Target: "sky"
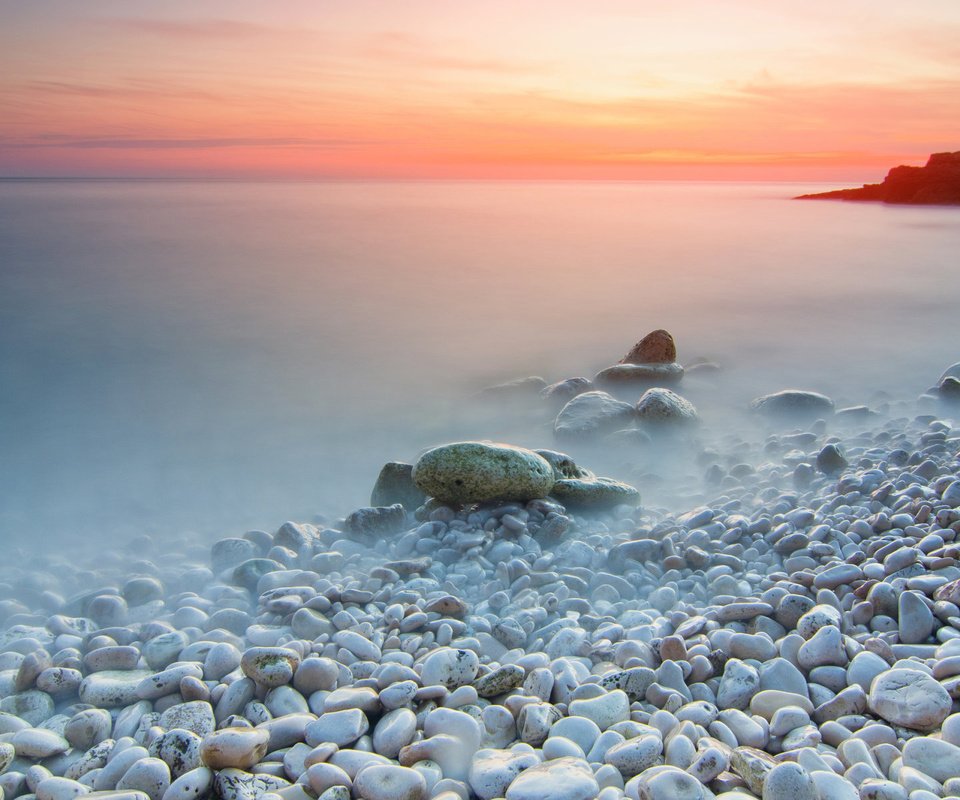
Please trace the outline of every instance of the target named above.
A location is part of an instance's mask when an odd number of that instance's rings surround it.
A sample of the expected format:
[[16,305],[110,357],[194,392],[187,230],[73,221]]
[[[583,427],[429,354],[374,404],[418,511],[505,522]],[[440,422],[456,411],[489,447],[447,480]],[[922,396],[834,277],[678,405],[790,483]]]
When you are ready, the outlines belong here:
[[878,180],[896,163],[922,164],[930,152],[960,149],[960,3],[955,0],[682,0],[274,0],[270,1],[0,0],[0,176],[288,178],[412,178]]

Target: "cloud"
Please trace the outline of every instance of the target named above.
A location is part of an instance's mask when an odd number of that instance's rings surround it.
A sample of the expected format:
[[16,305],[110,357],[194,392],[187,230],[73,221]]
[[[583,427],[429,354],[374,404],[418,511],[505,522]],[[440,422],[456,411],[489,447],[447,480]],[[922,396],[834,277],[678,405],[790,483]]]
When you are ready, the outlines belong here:
[[539,72],[549,67],[549,63],[528,60],[487,58],[459,54],[453,51],[464,49],[464,44],[452,41],[441,43],[406,32],[386,31],[375,35],[353,53],[358,57],[394,63],[416,68],[461,71],[492,72],[512,75]]
[[110,85],[48,80],[27,82],[24,87],[27,91],[67,97],[82,97],[100,99],[133,99],[140,100],[146,97],[157,98],[188,98],[207,101],[222,99],[218,93],[162,83],[157,81],[129,80],[122,84]]
[[131,33],[142,33],[161,37],[185,39],[208,39],[212,38],[231,39],[239,39],[287,33],[282,29],[264,24],[224,18],[202,18],[182,21],[153,18],[129,18],[122,17],[97,20],[101,23]]

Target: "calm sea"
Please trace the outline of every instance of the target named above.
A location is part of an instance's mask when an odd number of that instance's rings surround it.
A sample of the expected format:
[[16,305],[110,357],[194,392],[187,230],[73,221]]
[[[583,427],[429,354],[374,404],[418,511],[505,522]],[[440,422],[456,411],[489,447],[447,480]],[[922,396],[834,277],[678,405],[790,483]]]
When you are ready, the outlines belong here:
[[960,352],[960,210],[789,200],[812,185],[640,183],[240,183],[93,181],[0,181],[0,540],[35,543],[41,533],[60,538],[193,531],[203,535],[238,535],[250,527],[274,528],[285,519],[340,514],[366,502],[379,466],[388,459],[412,460],[419,449],[450,437],[511,436],[522,444],[551,445],[547,428],[470,412],[462,399],[485,384],[536,373],[550,380],[593,372],[617,360],[645,332],[663,326],[675,334],[682,361],[707,356],[725,367],[716,386],[696,397],[709,426],[712,402],[733,408],[760,392],[791,386],[824,390],[846,404],[919,395]]

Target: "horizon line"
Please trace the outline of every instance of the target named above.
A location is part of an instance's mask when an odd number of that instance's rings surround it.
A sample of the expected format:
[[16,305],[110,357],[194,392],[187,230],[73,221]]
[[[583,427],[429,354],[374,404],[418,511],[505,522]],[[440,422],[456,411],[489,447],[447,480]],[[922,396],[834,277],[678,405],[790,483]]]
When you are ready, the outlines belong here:
[[[221,182],[225,183],[254,182],[306,183],[391,182],[444,183],[463,182],[486,183],[534,182],[541,183],[769,183],[823,184],[834,182],[829,180],[770,178],[715,178],[707,177],[695,178],[681,177],[639,178],[591,177],[451,177],[335,176],[298,177],[280,176],[185,176],[61,175],[52,176],[34,175],[0,175],[0,182],[60,181],[147,182]],[[836,182],[849,182],[839,178]]]

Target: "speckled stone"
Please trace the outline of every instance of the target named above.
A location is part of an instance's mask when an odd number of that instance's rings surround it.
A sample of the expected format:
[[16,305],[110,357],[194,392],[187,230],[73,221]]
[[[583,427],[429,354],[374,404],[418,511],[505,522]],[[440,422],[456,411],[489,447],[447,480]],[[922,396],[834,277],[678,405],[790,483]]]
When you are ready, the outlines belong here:
[[555,482],[550,494],[566,507],[575,510],[605,510],[621,505],[637,506],[640,502],[640,494],[637,489],[625,483],[608,478],[599,477],[588,479],[562,479]]
[[417,460],[412,473],[415,484],[428,495],[446,503],[462,504],[494,499],[527,500],[547,496],[554,482],[553,469],[546,460],[532,451],[509,445],[478,442],[459,442],[440,446],[427,451]]

